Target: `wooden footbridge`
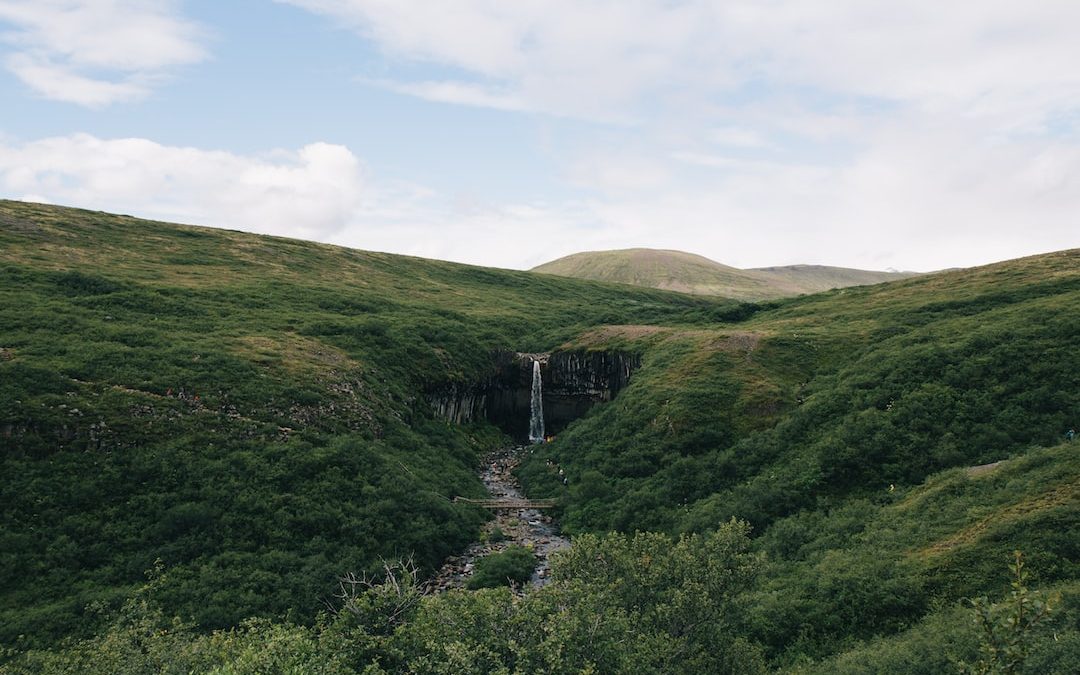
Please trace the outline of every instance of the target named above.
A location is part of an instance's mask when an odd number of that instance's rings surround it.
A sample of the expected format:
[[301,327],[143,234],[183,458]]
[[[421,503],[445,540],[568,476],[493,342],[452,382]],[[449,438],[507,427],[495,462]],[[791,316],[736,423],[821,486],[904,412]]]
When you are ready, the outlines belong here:
[[472,499],[458,496],[453,499],[454,502],[471,504],[479,506],[483,508],[495,510],[498,509],[507,509],[511,510],[522,509],[548,509],[556,507],[556,499],[550,499],[532,500],[517,498],[491,499]]

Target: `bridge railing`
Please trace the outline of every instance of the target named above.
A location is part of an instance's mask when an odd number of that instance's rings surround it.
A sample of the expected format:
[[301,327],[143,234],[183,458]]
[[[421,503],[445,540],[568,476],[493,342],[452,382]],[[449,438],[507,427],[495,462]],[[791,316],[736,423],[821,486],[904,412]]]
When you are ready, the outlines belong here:
[[529,499],[471,499],[458,496],[452,500],[456,502],[471,504],[490,509],[543,509],[554,508],[556,505],[556,499],[527,500]]

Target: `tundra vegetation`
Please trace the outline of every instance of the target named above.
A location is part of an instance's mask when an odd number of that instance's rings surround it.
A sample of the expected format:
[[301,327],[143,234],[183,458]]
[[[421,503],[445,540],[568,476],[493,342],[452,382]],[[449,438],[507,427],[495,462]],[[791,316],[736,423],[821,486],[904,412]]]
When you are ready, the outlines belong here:
[[[1073,672],[1080,651],[1080,442],[1065,442],[1064,431],[1080,424],[1080,251],[1066,251],[987,266],[756,304],[322,246],[311,243],[16,202],[0,202],[0,666],[2,672],[912,672]],[[423,596],[420,583],[444,558],[477,538],[486,514],[452,496],[482,497],[478,459],[508,440],[488,424],[456,426],[434,416],[423,395],[433,386],[482,378],[493,350],[545,351],[560,347],[638,352],[643,364],[614,401],[596,407],[530,456],[519,474],[530,496],[557,498],[557,515],[575,545],[553,563],[550,585],[520,594],[506,586]],[[527,550],[486,564],[500,580],[524,567]],[[1018,607],[1041,608],[1040,620],[1008,624]],[[374,580],[341,597],[342,576]]]

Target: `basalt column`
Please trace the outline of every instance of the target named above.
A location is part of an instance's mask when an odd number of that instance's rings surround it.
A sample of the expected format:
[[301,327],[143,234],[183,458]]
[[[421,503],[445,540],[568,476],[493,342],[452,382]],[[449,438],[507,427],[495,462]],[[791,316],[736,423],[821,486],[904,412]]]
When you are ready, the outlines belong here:
[[[632,373],[640,364],[640,356],[624,352],[575,350],[539,353],[494,352],[492,359],[492,369],[487,377],[473,383],[448,383],[429,390],[427,398],[435,412],[457,423],[486,419],[520,441],[556,434],[596,404],[612,400],[629,381]],[[543,428],[533,427],[541,419]],[[533,413],[542,409],[542,417]]]
[[581,417],[594,405],[612,400],[629,382],[632,373],[640,364],[640,356],[622,351],[554,351],[550,356],[544,376],[544,408],[548,434],[557,434],[571,422]]

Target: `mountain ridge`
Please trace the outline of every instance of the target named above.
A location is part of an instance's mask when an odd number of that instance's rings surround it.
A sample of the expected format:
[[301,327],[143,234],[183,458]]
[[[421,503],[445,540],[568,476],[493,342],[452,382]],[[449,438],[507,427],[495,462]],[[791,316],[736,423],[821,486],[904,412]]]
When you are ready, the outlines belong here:
[[914,272],[875,271],[814,264],[802,264],[739,269],[697,254],[669,249],[631,248],[576,253],[532,267],[531,272],[656,288],[697,295],[708,295],[748,301],[768,300],[824,291],[832,289],[894,281],[919,275]]

